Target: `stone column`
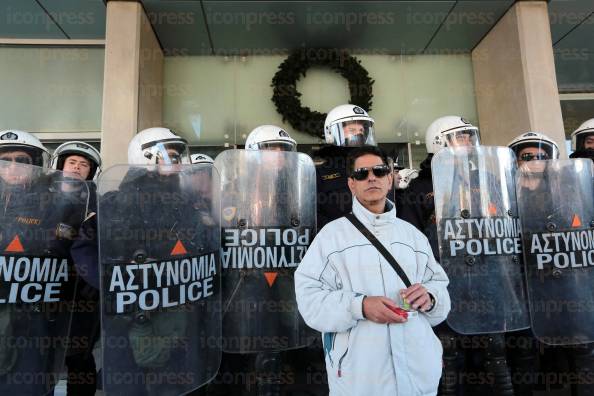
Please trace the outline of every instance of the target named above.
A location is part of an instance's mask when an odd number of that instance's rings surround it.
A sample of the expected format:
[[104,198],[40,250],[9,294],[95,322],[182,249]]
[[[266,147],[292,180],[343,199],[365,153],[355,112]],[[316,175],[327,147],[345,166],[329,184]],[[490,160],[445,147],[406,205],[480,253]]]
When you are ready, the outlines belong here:
[[104,81],[101,152],[105,167],[119,163],[127,163],[127,146],[132,137],[140,130],[153,126],[161,126],[162,116],[163,52],[141,4],[133,1],[112,1],[107,2]]
[[477,106],[482,142],[487,145],[505,145],[519,134],[529,131],[542,132],[555,140],[559,146],[562,158],[566,156],[565,137],[555,70],[551,35],[546,1],[521,1],[515,3],[503,17],[472,51]]

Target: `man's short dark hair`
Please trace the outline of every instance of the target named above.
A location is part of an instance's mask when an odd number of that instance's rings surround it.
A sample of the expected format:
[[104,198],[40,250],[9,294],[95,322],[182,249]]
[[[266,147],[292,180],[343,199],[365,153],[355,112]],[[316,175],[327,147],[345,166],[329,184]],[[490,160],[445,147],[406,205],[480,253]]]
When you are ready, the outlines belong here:
[[386,154],[383,150],[376,146],[364,145],[365,146],[358,147],[349,152],[347,159],[347,166],[346,170],[349,178],[353,171],[356,159],[365,155],[373,155],[381,158],[384,165],[388,165],[388,158]]

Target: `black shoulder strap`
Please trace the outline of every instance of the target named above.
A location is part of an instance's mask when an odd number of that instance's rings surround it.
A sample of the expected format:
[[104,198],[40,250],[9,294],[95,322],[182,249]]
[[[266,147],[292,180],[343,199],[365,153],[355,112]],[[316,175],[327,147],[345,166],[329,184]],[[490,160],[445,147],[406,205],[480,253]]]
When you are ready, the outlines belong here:
[[395,259],[389,252],[365,226],[357,219],[353,213],[350,213],[344,216],[367,238],[385,258],[403,281],[407,288],[411,286],[411,282],[404,271]]

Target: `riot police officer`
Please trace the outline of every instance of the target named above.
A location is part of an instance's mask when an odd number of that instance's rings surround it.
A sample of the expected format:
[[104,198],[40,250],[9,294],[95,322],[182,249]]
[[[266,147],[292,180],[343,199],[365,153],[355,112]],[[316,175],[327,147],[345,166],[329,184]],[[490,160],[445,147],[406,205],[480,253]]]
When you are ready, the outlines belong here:
[[480,144],[480,139],[478,129],[462,117],[458,116],[444,116],[433,121],[428,128],[425,135],[425,142],[428,155],[421,163],[418,177],[412,180],[406,189],[396,194],[397,216],[414,225],[428,237],[435,257],[439,260],[439,254],[435,221],[435,210],[433,198],[433,190],[431,166],[431,161],[435,153],[447,146],[470,145],[475,146]]
[[91,145],[85,142],[79,141],[70,141],[64,143],[57,147],[52,156],[52,164],[54,169],[62,170],[73,177],[88,181],[96,178],[100,172],[101,168],[101,160],[100,153]]
[[[11,153],[12,155],[4,156],[4,160],[12,161],[7,157],[11,157],[13,162],[24,164],[29,164],[43,168],[47,168],[49,164],[49,160],[50,156],[48,151],[39,140],[33,135],[27,132],[18,130],[9,130],[0,131],[0,147],[2,153]],[[20,156],[18,160],[13,159]]]
[[[529,327],[519,248],[494,250],[493,246],[498,243],[516,246],[520,244],[513,175],[515,167],[513,157],[508,150],[495,147],[478,146],[478,130],[459,117],[445,117],[435,122],[447,122],[442,128],[444,137],[451,133],[446,142],[447,146],[456,146],[453,150],[440,150],[431,161],[441,262],[451,280],[450,288],[453,304],[452,311],[448,319],[448,327],[439,329],[444,347],[444,373],[441,390],[442,394],[456,394],[463,387],[469,392],[488,392],[495,395],[513,395],[514,391],[506,353],[506,342],[505,333]],[[490,239],[478,250],[469,246],[478,246],[478,238],[484,226],[496,222],[510,225],[509,232]],[[459,220],[469,226],[460,228],[453,244],[448,228]],[[468,375],[456,375],[456,367],[465,366]],[[427,143],[439,141],[440,135],[427,138]],[[496,305],[506,303],[506,309],[498,309]]]
[[571,147],[573,151],[569,158],[589,158],[594,160],[594,117],[582,123],[571,135]]
[[[519,169],[517,189],[523,231],[525,264],[532,321],[532,331],[539,340],[538,346],[544,353],[540,355],[540,367],[546,379],[557,377],[558,381],[542,384],[547,387],[558,388],[569,382],[573,396],[590,395],[594,390],[594,382],[592,376],[594,372],[594,321],[591,310],[578,308],[567,310],[562,307],[583,304],[593,304],[594,298],[589,287],[594,276],[580,269],[578,264],[572,264],[568,270],[557,269],[542,271],[535,259],[535,243],[542,233],[548,234],[553,230],[563,234],[589,227],[581,224],[593,215],[593,197],[583,193],[589,191],[592,196],[591,174],[583,163],[571,160],[559,160],[559,151],[555,141],[542,134],[530,131],[519,136],[508,145],[516,153]],[[575,158],[592,158],[594,147],[594,130],[588,130],[588,120],[572,134],[572,146],[576,151],[571,155]],[[518,347],[517,354],[527,368],[534,364],[533,351]],[[561,381],[563,371],[578,380]],[[556,255],[563,255],[565,251],[557,247],[550,250]],[[545,311],[540,307],[543,303],[548,307]]]
[[318,229],[322,228],[325,224],[346,214],[351,210],[352,197],[347,185],[346,164],[346,157],[352,148],[364,145],[375,145],[374,130],[374,121],[365,110],[358,106],[349,104],[334,107],[326,117],[324,128],[324,134],[327,145],[313,154],[317,175],[317,203],[318,207],[317,218]]
[[283,129],[274,125],[261,125],[252,130],[246,139],[245,146],[245,150],[259,150],[282,151],[295,152],[297,147],[297,142]]
[[[51,391],[63,362],[71,315],[71,304],[76,283],[70,250],[82,222],[85,217],[89,193],[82,181],[68,180],[58,172],[48,170],[49,153],[39,140],[27,132],[16,130],[0,131],[0,194],[3,210],[0,214],[0,242],[3,258],[9,262],[19,259],[23,264],[19,272],[35,265],[36,260],[46,269],[45,273],[33,274],[18,282],[14,279],[5,282],[2,291],[0,342],[0,390],[2,394],[44,395]],[[4,294],[10,288],[10,296]]]
[[[100,173],[102,162],[99,151],[86,142],[76,141],[69,141],[57,147],[52,156],[52,167],[63,172],[65,176],[73,180],[87,181],[86,185],[89,190],[89,201],[88,216],[83,223],[79,234],[72,247],[72,252],[78,275],[83,279],[85,283],[99,290],[99,275],[97,251],[97,219],[96,188],[95,181]],[[69,188],[68,183],[61,183],[65,190]]]
[[[470,146],[479,146],[480,140],[478,128],[460,116],[444,116],[433,121],[426,131],[425,142],[428,155],[422,163],[418,178],[412,180],[407,189],[397,192],[396,198],[397,208],[397,216],[409,222],[425,233],[429,240],[435,257],[439,260],[439,253],[431,163],[435,154],[445,147]],[[476,377],[485,376],[485,367],[489,368],[489,376],[493,378],[496,391],[500,394],[508,394],[511,390],[511,382],[505,359],[505,341],[501,335],[478,337],[460,336],[445,322],[436,329],[444,348],[444,367],[439,389],[439,395],[460,395],[465,387],[468,392],[477,384],[470,384],[470,373],[474,373]],[[474,344],[483,347],[481,351],[472,350]],[[471,169],[477,169],[477,165],[471,161],[469,165]]]
[[[79,276],[72,323],[71,328],[71,337],[77,341],[76,347],[72,346],[67,355],[66,362],[68,373],[67,390],[69,394],[84,396],[91,396],[95,394],[97,381],[96,367],[92,351],[95,343],[99,337],[99,273],[98,264],[96,204],[96,189],[93,181],[101,171],[101,158],[99,152],[90,144],[80,141],[71,141],[61,144],[54,152],[52,158],[52,168],[65,172],[66,176],[76,179],[86,181],[90,193],[89,206],[89,214],[82,225],[78,236],[70,250]],[[64,183],[65,190],[69,190],[69,185]]]
[[[543,373],[551,372],[550,364],[554,366],[556,362],[551,359],[545,359],[545,355],[539,356],[539,351],[545,349],[544,345],[537,342],[530,329],[507,334],[508,353],[515,391],[516,395],[530,394],[535,388],[537,384],[535,380],[539,360]],[[537,132],[526,132],[513,139],[507,146],[516,154],[517,164],[520,169],[529,169],[529,173],[536,177],[523,177],[517,187],[519,192],[526,189],[531,190],[540,190],[545,194],[544,185],[541,178],[545,165],[545,160],[554,160],[559,158],[559,150],[557,145],[552,139],[545,135]],[[532,214],[522,213],[522,217],[526,216],[537,218],[544,216],[543,208],[535,202],[530,204],[535,210]],[[548,357],[552,356],[554,351],[549,350]]]
[[158,127],[144,130],[135,135],[128,146],[128,160],[131,165],[113,167],[103,172],[99,182],[99,234],[102,286],[102,333],[104,388],[107,393],[148,396],[184,394],[200,387],[216,373],[220,360],[220,293],[218,268],[220,237],[217,205],[204,196],[201,206],[196,205],[196,194],[200,194],[191,181],[194,168],[188,169],[190,161],[186,141],[168,129]]
[[[295,350],[307,346],[307,328],[298,314],[293,286],[293,273],[300,259],[297,250],[304,252],[313,236],[315,225],[315,210],[314,197],[315,169],[312,160],[307,155],[296,152],[296,141],[282,128],[272,125],[262,125],[251,131],[246,140],[245,150],[228,150],[217,156],[215,163],[220,170],[222,183],[223,268],[223,341],[225,354],[219,375],[208,389],[208,394],[240,394],[278,395],[292,385],[295,370],[288,370]],[[285,237],[299,235],[300,247]],[[248,257],[245,261],[238,257]]]

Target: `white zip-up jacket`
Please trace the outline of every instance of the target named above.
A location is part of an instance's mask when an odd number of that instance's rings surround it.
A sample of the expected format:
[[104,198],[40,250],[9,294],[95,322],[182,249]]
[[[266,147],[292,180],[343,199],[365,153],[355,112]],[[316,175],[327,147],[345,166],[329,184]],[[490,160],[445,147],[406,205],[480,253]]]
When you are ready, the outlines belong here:
[[362,312],[363,296],[386,296],[398,302],[399,290],[407,288],[395,271],[374,246],[344,217],[328,223],[315,238],[295,273],[296,294],[299,311],[308,325],[322,333],[326,365],[331,396],[407,396],[436,394],[442,370],[442,346],[431,327],[445,320],[450,309],[450,299],[447,289],[448,279],[442,267],[435,261],[427,238],[411,224],[397,218],[393,202],[387,201],[388,211],[379,215],[368,211],[354,197],[352,209],[355,215],[391,253],[413,283],[421,283],[437,301],[429,312],[409,316],[408,322],[401,324],[378,324],[365,319]]

